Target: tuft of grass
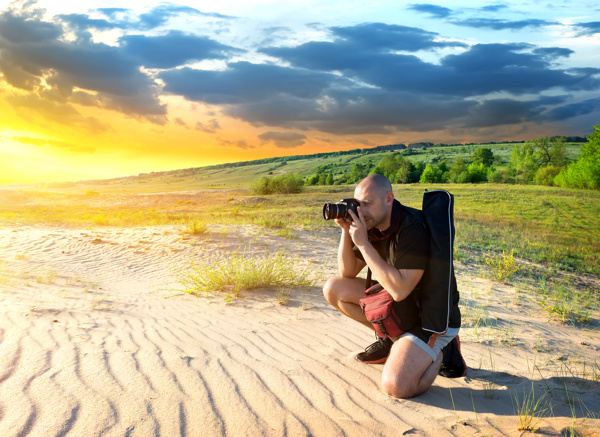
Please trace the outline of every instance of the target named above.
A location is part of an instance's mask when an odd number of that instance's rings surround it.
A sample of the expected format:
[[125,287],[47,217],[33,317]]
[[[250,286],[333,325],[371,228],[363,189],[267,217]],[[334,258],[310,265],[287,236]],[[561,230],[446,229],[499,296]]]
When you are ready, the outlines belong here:
[[523,387],[523,397],[519,398],[518,394],[515,391],[513,402],[514,408],[519,420],[519,431],[529,431],[533,434],[538,429],[540,423],[549,412],[550,408],[545,400],[546,393],[536,399],[533,381],[532,380],[531,389],[528,394]]
[[41,270],[36,276],[36,282],[38,283],[42,283],[51,284],[55,282],[57,275],[57,274],[56,270],[52,269],[49,269],[45,270]]
[[241,291],[261,288],[305,286],[314,285],[315,280],[311,278],[307,267],[300,271],[296,269],[294,260],[284,257],[283,252],[266,256],[253,256],[245,251],[241,252],[233,252],[225,259],[215,263],[211,263],[207,261],[201,261],[178,274],[178,281],[184,292],[194,295],[198,295],[202,292],[208,294],[213,291],[225,291],[232,290],[235,297],[239,297]]
[[285,288],[281,288],[277,294],[277,301],[280,305],[284,306],[288,304],[291,293],[291,291],[290,290]]
[[278,229],[280,230],[274,232],[275,234],[276,235],[287,239],[294,240],[299,238],[297,234],[293,232],[288,228],[284,228],[282,229]]
[[208,229],[208,227],[205,223],[201,222],[198,220],[191,220],[185,223],[184,224],[184,232],[190,234],[194,235],[198,235],[206,233]]
[[[490,379],[483,381],[483,386],[484,394],[485,398],[489,399],[493,399],[495,397],[495,393],[497,386],[493,380]],[[496,371],[492,353],[491,351],[489,352],[490,358],[490,367],[489,369],[491,374],[495,374]]]
[[98,214],[91,217],[91,221],[96,225],[108,225],[110,224],[110,220],[106,215],[102,214]]

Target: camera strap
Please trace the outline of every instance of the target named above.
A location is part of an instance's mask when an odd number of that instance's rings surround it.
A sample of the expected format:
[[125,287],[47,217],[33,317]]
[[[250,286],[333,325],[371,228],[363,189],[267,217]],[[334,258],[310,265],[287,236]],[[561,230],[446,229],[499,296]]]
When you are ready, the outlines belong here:
[[367,271],[366,285],[366,289],[369,289],[372,285],[372,273],[369,267]]

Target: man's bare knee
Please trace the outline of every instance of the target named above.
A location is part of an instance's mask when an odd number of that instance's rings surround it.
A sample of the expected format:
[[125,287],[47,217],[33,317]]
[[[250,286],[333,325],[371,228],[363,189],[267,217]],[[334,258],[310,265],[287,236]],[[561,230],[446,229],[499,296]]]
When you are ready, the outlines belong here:
[[401,399],[405,399],[414,397],[420,394],[417,389],[417,384],[406,383],[408,381],[399,381],[395,378],[386,378],[386,374],[383,374],[382,381],[382,391],[386,394],[392,397]]
[[326,282],[323,287],[323,294],[328,303],[333,304],[338,301],[339,287],[335,286],[338,281],[339,277],[331,277]]

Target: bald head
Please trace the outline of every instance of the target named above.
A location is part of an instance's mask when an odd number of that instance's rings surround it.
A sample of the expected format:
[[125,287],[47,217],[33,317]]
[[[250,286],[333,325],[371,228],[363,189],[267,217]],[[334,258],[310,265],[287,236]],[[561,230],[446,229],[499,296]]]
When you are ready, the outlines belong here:
[[392,192],[392,186],[389,180],[385,176],[377,174],[367,176],[365,179],[364,179],[357,185],[356,190],[364,191],[368,189],[369,191],[373,192],[382,197],[386,195],[388,192]]
[[385,176],[377,175],[371,175],[362,180],[357,186],[355,190],[355,197],[359,202],[361,211],[369,228],[376,227],[382,231],[386,229],[390,226],[391,217],[394,198],[390,181]]

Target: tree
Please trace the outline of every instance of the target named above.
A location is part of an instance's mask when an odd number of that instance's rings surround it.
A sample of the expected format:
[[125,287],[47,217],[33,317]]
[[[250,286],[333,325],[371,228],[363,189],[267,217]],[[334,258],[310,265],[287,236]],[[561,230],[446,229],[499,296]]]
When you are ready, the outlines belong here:
[[562,168],[566,166],[567,161],[566,154],[566,150],[564,142],[564,137],[555,137],[551,138],[547,137],[539,138],[530,141],[534,149],[535,157],[540,167],[553,166],[557,168]]
[[567,168],[562,170],[555,179],[556,184],[563,187],[571,187],[600,190],[600,125],[594,125],[594,133],[588,136],[588,142],[583,145],[579,156],[576,162],[570,164]]
[[518,145],[515,145],[511,157],[510,168],[517,182],[526,183],[535,180],[536,175],[541,168],[548,167],[554,167],[560,169],[565,167],[567,161],[566,156],[566,151],[563,137],[544,137],[534,139],[524,144],[522,148]]
[[409,179],[410,174],[414,167],[410,162],[398,154],[393,155],[388,155],[384,156],[377,166],[376,166],[371,170],[370,174],[380,174],[385,176],[389,179],[391,183],[407,183]]
[[477,148],[472,155],[473,163],[478,164],[483,163],[487,167],[491,166],[494,161],[494,154],[490,148]]
[[333,173],[330,172],[327,176],[326,181],[326,185],[332,185],[334,184],[334,180]]
[[462,157],[458,156],[451,165],[449,169],[449,175],[448,180],[452,183],[457,183],[459,176],[463,173],[468,172],[467,167]]

